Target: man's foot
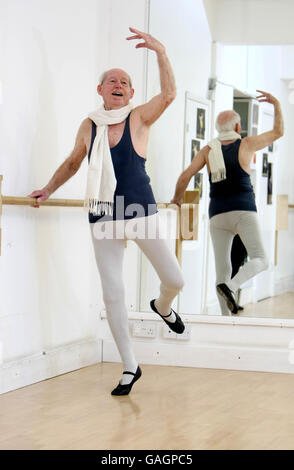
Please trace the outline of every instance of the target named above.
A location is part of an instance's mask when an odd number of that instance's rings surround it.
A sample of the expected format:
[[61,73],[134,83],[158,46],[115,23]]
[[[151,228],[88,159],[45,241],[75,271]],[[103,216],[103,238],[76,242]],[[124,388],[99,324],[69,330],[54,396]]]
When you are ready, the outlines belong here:
[[229,309],[232,313],[238,313],[238,307],[233,296],[233,293],[225,283],[221,283],[216,286],[217,291],[225,300]]
[[[155,306],[155,299],[152,299],[150,303],[151,309],[155,312],[161,317],[171,330],[179,334],[183,333],[185,329],[184,323],[182,321],[180,317],[175,311],[171,309],[171,313],[168,315],[164,316],[159,313]],[[176,319],[174,322],[170,322],[166,319],[175,313]]]
[[130,392],[134,383],[141,377],[142,373],[142,372],[139,366],[138,366],[136,371],[135,373],[127,371],[123,372],[123,374],[133,375],[133,378],[130,383],[123,385],[120,382],[118,385],[111,393],[111,395],[119,396],[128,395]]

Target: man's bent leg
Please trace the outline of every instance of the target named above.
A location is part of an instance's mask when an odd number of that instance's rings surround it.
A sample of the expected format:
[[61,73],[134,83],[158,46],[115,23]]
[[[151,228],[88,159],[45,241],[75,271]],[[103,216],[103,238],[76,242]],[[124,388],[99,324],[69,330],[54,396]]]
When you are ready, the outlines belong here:
[[[158,223],[156,232],[153,239],[135,239],[136,243],[137,243],[151,263],[156,271],[161,281],[160,290],[160,295],[158,299],[156,299],[156,308],[162,316],[168,316],[171,312],[171,306],[172,302],[184,285],[184,280],[177,258],[169,249],[166,241],[160,238],[159,223]],[[176,317],[173,313],[174,317],[175,318],[167,317],[168,322],[176,321]],[[156,215],[150,216],[156,223],[157,213]]]
[[240,237],[246,249],[250,259],[227,284],[230,289],[235,292],[241,285],[254,276],[268,268],[268,261],[263,247],[257,213],[248,211],[237,211],[241,213],[238,218],[238,222],[236,226],[236,230]]

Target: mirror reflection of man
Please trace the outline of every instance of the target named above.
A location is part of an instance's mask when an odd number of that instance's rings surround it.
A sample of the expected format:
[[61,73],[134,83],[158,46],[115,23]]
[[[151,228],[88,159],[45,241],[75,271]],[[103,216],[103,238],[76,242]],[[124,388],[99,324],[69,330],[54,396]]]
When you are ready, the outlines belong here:
[[[250,164],[255,152],[269,146],[283,135],[284,130],[282,113],[279,101],[269,93],[257,90],[261,95],[257,97],[258,101],[271,103],[274,107],[274,125],[272,130],[259,135],[246,137],[241,140],[241,134],[242,130],[240,116],[233,110],[224,111],[219,114],[216,121],[216,127],[219,133],[217,138],[213,140],[199,151],[188,168],[181,174],[177,182],[175,193],[171,202],[180,205],[183,201],[183,194],[191,178],[206,165],[208,170],[210,185],[210,203],[209,207],[210,231],[215,257],[217,291],[222,313],[224,315],[238,312],[235,294],[242,284],[268,267],[268,263],[261,239],[254,192],[250,179]],[[231,278],[232,269],[230,259],[232,242],[234,235],[238,234],[247,251],[250,260]]]
[[[135,47],[153,50],[157,55],[160,77],[161,91],[147,103],[133,108],[130,102],[134,94],[129,74],[120,69],[111,69],[104,73],[97,89],[103,100],[103,106],[90,114],[81,124],[72,153],[58,169],[44,188],[29,195],[36,198],[36,207],[77,172],[84,158],[88,154],[89,164],[86,199],[96,260],[101,279],[104,300],[109,325],[123,362],[124,371],[118,386],[112,391],[112,395],[128,395],[134,383],[141,377],[141,370],[135,357],[129,335],[128,315],[123,282],[123,270],[124,238],[128,238],[126,231],[128,222],[135,218],[138,226],[148,235],[134,240],[151,262],[161,281],[159,297],[150,302],[151,308],[168,324],[169,328],[177,333],[184,332],[184,325],[178,314],[171,309],[172,302],[183,286],[183,277],[176,257],[169,249],[165,240],[160,236],[156,204],[145,167],[147,145],[151,125],[159,118],[176,96],[176,90],[173,72],[164,47],[156,38],[130,27],[132,34],[127,40],[144,40]],[[98,235],[100,223],[104,223],[105,227],[111,225],[117,237],[99,239]],[[155,237],[148,239],[149,227],[154,228],[150,231]],[[120,202],[124,203],[125,210],[121,210]]]

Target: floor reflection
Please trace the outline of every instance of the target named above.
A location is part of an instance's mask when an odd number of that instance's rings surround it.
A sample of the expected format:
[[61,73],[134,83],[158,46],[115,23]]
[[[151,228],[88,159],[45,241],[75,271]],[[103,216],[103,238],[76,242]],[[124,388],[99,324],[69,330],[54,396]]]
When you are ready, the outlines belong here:
[[271,318],[284,318],[294,319],[294,292],[292,291],[277,296],[268,298],[258,302],[244,305],[244,311],[239,312],[238,316],[247,317],[255,317],[260,318],[264,317]]

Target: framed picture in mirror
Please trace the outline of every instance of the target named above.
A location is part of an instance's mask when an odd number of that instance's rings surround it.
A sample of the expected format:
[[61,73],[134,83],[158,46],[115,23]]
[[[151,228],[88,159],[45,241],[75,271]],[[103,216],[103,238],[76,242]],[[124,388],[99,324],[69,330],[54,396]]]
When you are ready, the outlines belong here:
[[267,177],[268,175],[268,154],[264,153],[263,155],[262,172],[262,176]]
[[199,195],[200,199],[202,198],[203,186],[203,173],[199,172],[194,177],[194,190],[195,188],[198,192],[199,190]]
[[192,139],[191,142],[191,162],[193,159],[200,150],[200,141],[198,140]]
[[270,205],[272,204],[272,192],[273,186],[272,175],[273,177],[272,168],[272,163],[268,163],[268,175],[267,194],[267,204]]
[[205,109],[201,108],[198,108],[197,111],[197,118],[196,137],[199,139],[205,139],[206,126],[205,117]]

